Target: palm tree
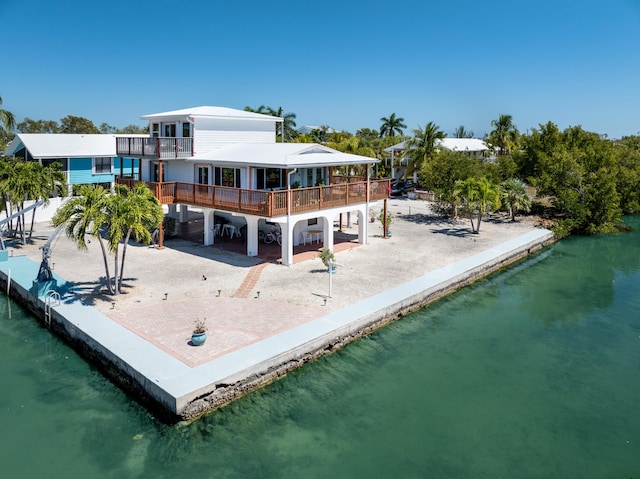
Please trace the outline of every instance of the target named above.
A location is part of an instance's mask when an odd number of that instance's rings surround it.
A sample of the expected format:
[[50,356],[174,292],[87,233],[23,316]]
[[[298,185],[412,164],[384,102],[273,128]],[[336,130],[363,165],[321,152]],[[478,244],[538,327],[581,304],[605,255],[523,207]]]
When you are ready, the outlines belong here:
[[[44,168],[39,162],[26,162],[19,160],[11,159],[1,163],[0,172],[0,193],[5,201],[4,205],[8,216],[12,213],[15,207],[18,212],[25,208],[25,201],[33,200],[35,202],[43,200],[45,206],[49,204],[50,197],[57,193],[65,196],[67,192],[66,178],[61,169],[60,163],[54,163]],[[26,244],[25,227],[25,220],[24,216],[18,217],[16,229],[21,229],[22,243]],[[32,236],[36,207],[32,211],[31,227],[29,233],[29,240]],[[13,229],[12,223],[9,229]]]
[[[271,110],[271,114],[278,117],[283,118],[283,122],[276,125],[276,135],[284,138],[284,140],[289,140],[294,139],[297,133],[295,129],[296,125],[295,119],[297,114],[293,113],[284,113],[283,108],[279,107],[277,111]],[[282,128],[284,128],[284,135],[282,135]]]
[[[160,224],[163,216],[161,205],[143,182],[136,184],[131,191],[119,184],[112,195],[102,187],[81,187],[79,196],[70,199],[57,211],[52,221],[55,227],[64,224],[67,236],[72,239],[81,250],[86,250],[86,235],[97,237],[101,247],[105,269],[107,286],[110,294],[119,294],[122,290],[122,277],[127,246],[131,237],[142,243],[149,243],[151,239],[150,228]],[[114,255],[114,278],[110,274],[107,256],[107,250]],[[119,246],[124,242],[122,260],[119,259]]]
[[276,124],[276,136],[282,138],[282,127],[284,127],[284,140],[290,140],[296,137],[297,133],[295,129],[296,123],[295,124],[296,113],[284,113],[283,107],[279,107],[277,111],[268,106],[260,105],[256,110],[249,106],[245,106],[244,111],[246,111],[274,116],[283,118],[284,122]]
[[117,221],[111,225],[109,238],[112,251],[115,251],[117,273],[117,255],[118,245],[123,239],[123,251],[119,274],[115,281],[117,292],[121,292],[123,274],[128,242],[132,236],[138,242],[145,244],[150,243],[151,239],[150,229],[160,224],[163,218],[163,212],[160,203],[151,191],[142,181],[135,184],[132,190],[122,185],[117,185],[113,199],[113,203],[115,207]]
[[[8,137],[10,132],[15,128],[16,124],[14,115],[10,112],[6,110],[0,108],[0,145],[2,145]],[[0,106],[1,108],[3,102],[0,96]]]
[[407,141],[403,156],[409,157],[409,166],[411,172],[415,172],[421,168],[428,160],[432,158],[437,149],[438,141],[446,137],[444,133],[434,122],[428,122],[423,130],[419,128],[413,130],[413,138]]
[[403,128],[408,127],[403,123],[405,118],[397,117],[395,113],[392,113],[388,118],[384,117],[380,118],[381,124],[379,137],[384,137],[386,136],[393,137],[397,135],[402,137],[403,133]]
[[461,125],[455,129],[453,133],[453,137],[456,138],[473,138],[474,136],[474,132],[472,131],[467,131],[463,125]]
[[502,182],[500,186],[501,197],[503,201],[508,207],[512,221],[516,221],[515,217],[518,210],[525,212],[531,211],[531,198],[527,192],[527,185],[521,180],[516,178],[512,178]]
[[52,220],[53,226],[65,225],[65,233],[76,245],[82,251],[87,251],[87,235],[97,238],[102,252],[106,277],[106,283],[110,294],[114,294],[107,258],[107,249],[100,230],[108,223],[108,216],[106,210],[109,192],[100,186],[88,186],[82,185],[79,190],[79,196],[72,197],[57,210]]
[[512,116],[507,114],[500,114],[498,120],[491,120],[491,126],[495,127],[489,134],[488,139],[491,144],[499,148],[498,154],[510,154],[513,148],[516,146],[519,132],[513,122]]
[[[467,207],[472,230],[472,233],[478,234],[483,215],[488,212],[490,208],[498,209],[500,205],[500,196],[498,188],[487,179],[483,177],[479,179],[474,178],[470,178],[466,180],[458,180],[455,187],[454,196],[458,199]],[[477,221],[474,225],[474,214],[477,215]]]

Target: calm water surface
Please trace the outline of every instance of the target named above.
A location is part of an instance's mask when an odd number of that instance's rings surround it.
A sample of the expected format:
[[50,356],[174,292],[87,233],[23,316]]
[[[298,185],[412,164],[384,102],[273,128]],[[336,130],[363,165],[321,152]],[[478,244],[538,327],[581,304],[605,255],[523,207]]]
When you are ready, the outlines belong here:
[[521,263],[453,295],[212,414],[187,427],[167,427],[156,420],[5,297],[0,295],[0,475],[7,478],[163,478],[167,477],[256,478],[619,478],[640,478],[640,218],[632,218],[635,233],[566,240]]

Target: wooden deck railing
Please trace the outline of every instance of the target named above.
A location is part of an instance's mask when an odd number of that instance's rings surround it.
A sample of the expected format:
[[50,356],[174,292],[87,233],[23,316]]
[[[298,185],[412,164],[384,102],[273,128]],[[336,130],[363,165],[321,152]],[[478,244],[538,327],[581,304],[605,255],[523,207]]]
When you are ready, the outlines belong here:
[[[386,179],[370,180],[368,189],[366,182],[348,183],[326,186],[274,191],[257,190],[177,182],[145,182],[162,204],[174,204],[179,203],[267,217],[283,216],[289,213],[296,214],[364,203],[368,200],[372,202],[390,197],[390,180]],[[116,177],[116,183],[126,185],[131,188],[137,182],[133,178]]]
[[116,137],[116,152],[118,156],[139,157],[158,159],[170,159],[187,158],[193,156],[193,138],[151,137]]

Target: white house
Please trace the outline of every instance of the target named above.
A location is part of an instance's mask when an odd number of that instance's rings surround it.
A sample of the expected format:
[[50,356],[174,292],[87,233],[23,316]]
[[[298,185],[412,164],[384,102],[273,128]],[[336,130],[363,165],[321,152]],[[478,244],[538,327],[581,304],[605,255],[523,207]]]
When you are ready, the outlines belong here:
[[[484,140],[473,138],[449,138],[437,139],[434,145],[438,148],[442,148],[457,152],[465,153],[472,157],[487,158],[491,151],[491,149]],[[391,177],[396,178],[404,176],[408,165],[408,160],[402,156],[406,148],[407,140],[394,145],[383,150],[391,153]]]
[[[115,178],[118,183],[130,184],[136,180],[147,181],[163,204],[168,204],[170,214],[176,214],[180,204],[180,219],[186,221],[189,205],[202,209],[204,216],[204,245],[211,245],[222,231],[215,221],[216,215],[225,217],[229,225],[228,234],[243,229],[247,255],[257,256],[260,246],[260,231],[279,224],[282,235],[282,263],[292,265],[294,245],[304,241],[311,233],[328,248],[333,249],[333,223],[340,214],[357,211],[358,217],[358,242],[366,243],[369,208],[389,196],[389,180],[370,180],[369,175],[370,166],[378,159],[343,153],[319,144],[299,143],[280,143],[276,141],[276,125],[283,118],[222,107],[202,106],[142,116],[149,122],[150,135],[146,137],[117,137],[117,154],[124,158],[137,158],[140,166],[136,174]],[[357,166],[365,166],[366,175],[358,178],[335,174],[338,169],[351,170]]]

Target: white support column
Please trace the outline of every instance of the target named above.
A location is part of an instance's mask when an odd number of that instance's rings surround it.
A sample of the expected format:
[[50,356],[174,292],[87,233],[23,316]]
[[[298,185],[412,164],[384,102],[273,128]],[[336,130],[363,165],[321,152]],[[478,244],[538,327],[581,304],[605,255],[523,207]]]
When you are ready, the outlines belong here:
[[183,223],[188,222],[188,205],[186,204],[180,204],[179,221],[179,222]]
[[367,205],[363,205],[365,206],[358,209],[358,244],[368,244],[368,236],[369,218],[368,214]]
[[333,217],[323,216],[323,247],[329,249],[333,251],[334,244],[333,231]]
[[282,264],[290,267],[293,263],[293,237],[294,221],[288,221],[287,223],[281,224],[280,223],[282,235],[282,245],[281,249],[282,257]]
[[258,227],[259,217],[245,217],[247,224],[246,235],[247,233],[247,256],[257,256],[258,252],[259,245],[258,236]]
[[203,208],[204,224],[204,245],[207,246],[213,245],[215,242],[214,227],[214,216],[215,210],[207,208]]

